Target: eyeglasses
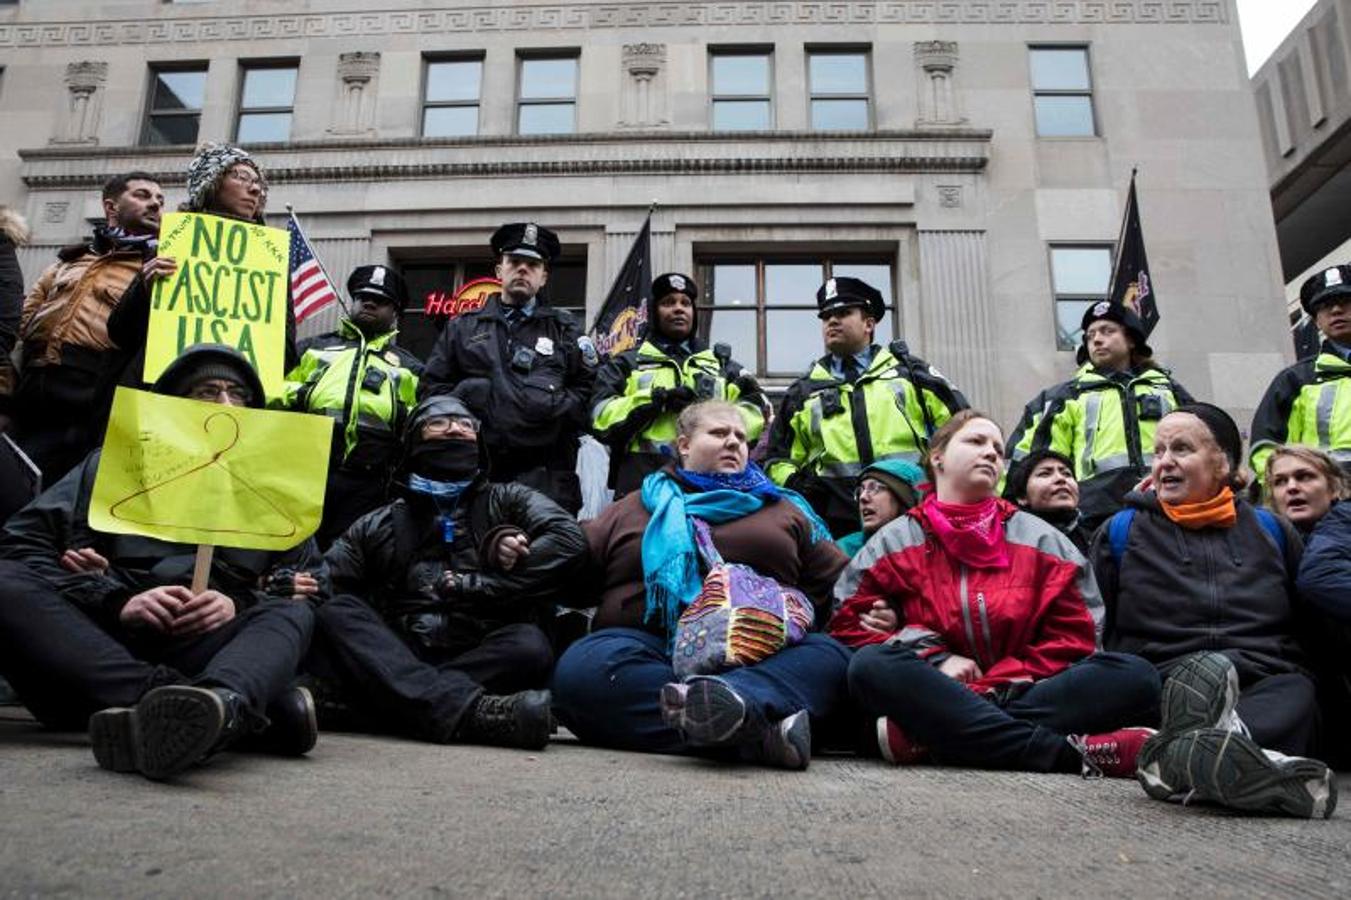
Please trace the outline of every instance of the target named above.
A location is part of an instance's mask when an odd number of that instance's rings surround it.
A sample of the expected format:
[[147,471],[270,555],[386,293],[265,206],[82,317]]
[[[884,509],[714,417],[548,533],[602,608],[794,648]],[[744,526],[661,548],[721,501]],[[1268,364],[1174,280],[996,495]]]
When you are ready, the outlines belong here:
[[868,498],[880,493],[887,489],[884,485],[877,481],[869,480],[862,483],[855,488],[853,495],[855,502],[864,498]]
[[440,415],[429,417],[422,422],[422,432],[446,432],[456,427],[476,433],[478,429],[478,421],[471,417],[462,415]]
[[261,177],[253,173],[242,167],[236,167],[227,173],[229,178],[247,187],[257,186],[263,188],[265,183]]
[[193,386],[188,393],[188,397],[195,400],[213,402],[223,396],[233,403],[240,405],[246,405],[252,401],[252,392],[244,386],[232,382],[218,381],[203,381]]

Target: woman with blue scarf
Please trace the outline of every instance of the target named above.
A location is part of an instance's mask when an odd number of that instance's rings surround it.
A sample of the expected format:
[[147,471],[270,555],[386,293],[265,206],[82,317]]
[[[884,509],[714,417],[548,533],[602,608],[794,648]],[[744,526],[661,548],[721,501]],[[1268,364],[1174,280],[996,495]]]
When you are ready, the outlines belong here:
[[745,423],[735,405],[710,400],[686,408],[677,420],[677,462],[645,478],[641,492],[630,494],[584,526],[590,551],[591,579],[600,592],[591,635],[572,645],[558,663],[553,684],[556,716],[584,743],[645,752],[711,754],[804,770],[810,761],[811,720],[828,716],[844,698],[849,652],[831,639],[816,632],[757,663],[710,676],[675,677],[671,651],[679,614],[700,594],[704,572],[695,540],[695,518],[709,525],[716,550],[727,563],[742,563],[811,599],[825,621],[832,583],[847,562],[823,523],[798,494],[775,486],[748,457]]

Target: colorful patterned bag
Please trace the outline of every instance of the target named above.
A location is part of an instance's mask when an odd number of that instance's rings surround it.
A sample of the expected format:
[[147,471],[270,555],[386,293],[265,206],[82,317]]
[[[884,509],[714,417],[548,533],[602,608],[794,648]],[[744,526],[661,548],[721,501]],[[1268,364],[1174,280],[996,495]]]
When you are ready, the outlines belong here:
[[784,587],[771,578],[759,574],[749,565],[725,563],[714,545],[708,523],[694,517],[696,545],[708,568],[700,594],[682,613],[677,624],[673,654],[673,668],[678,677],[712,674],[761,661],[784,647],[801,642],[814,622],[814,611],[810,601],[800,590]]

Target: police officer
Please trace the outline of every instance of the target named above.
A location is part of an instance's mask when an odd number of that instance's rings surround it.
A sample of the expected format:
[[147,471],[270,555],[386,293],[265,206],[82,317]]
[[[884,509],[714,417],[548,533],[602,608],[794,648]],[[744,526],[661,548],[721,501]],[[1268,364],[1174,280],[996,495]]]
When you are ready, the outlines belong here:
[[653,281],[645,338],[638,348],[610,358],[598,371],[592,410],[592,430],[611,450],[610,484],[617,498],[640,488],[643,479],[673,459],[677,414],[692,402],[711,398],[736,403],[746,421],[748,441],[754,445],[764,427],[764,398],[757,381],[730,358],[730,347],[718,343],[711,351],[697,335],[696,302],[699,294],[697,285],[689,276],[669,272]]
[[1075,356],[1081,367],[1070,380],[1041,391],[1025,408],[1023,416],[1008,443],[1010,460],[1019,462],[1033,452],[1050,448],[1074,462],[1074,476],[1080,485],[1080,509],[1085,527],[1093,529],[1120,508],[1125,494],[1148,473],[1152,459],[1155,426],[1166,413],[1193,400],[1189,393],[1153,360],[1141,319],[1131,308],[1103,300],[1089,307],[1082,318],[1083,341]]
[[1255,473],[1264,473],[1267,458],[1276,446],[1287,443],[1311,446],[1327,452],[1351,474],[1351,265],[1338,265],[1308,278],[1301,288],[1300,302],[1324,337],[1319,353],[1281,371],[1270,384],[1255,414],[1251,430],[1250,463]]
[[575,471],[579,432],[589,425],[589,403],[599,356],[569,312],[550,307],[539,298],[561,246],[555,233],[534,223],[513,223],[500,227],[490,239],[503,289],[479,310],[458,315],[441,333],[427,364],[420,390],[423,396],[448,392],[458,396],[483,423],[482,438],[492,453],[490,480],[497,482],[515,481],[540,491],[574,514],[582,507],[580,485]]
[[399,273],[383,265],[365,265],[353,270],[346,285],[352,304],[349,315],[341,320],[337,331],[302,342],[300,363],[288,373],[283,402],[285,408],[333,417],[336,423],[322,522],[316,537],[325,549],[357,518],[383,504],[391,471],[398,455],[403,425],[417,398],[417,383],[423,365],[414,355],[394,344],[399,312],[407,303],[407,289]]
[[880,460],[901,459],[917,463],[935,429],[968,403],[961,393],[933,367],[910,354],[904,341],[897,340],[884,348],[873,343],[876,326],[885,311],[881,293],[857,278],[839,277],[828,279],[816,295],[827,353],[789,387],[770,432],[767,471],[774,481],[804,494],[838,538],[858,529],[858,515],[852,491],[864,468]]

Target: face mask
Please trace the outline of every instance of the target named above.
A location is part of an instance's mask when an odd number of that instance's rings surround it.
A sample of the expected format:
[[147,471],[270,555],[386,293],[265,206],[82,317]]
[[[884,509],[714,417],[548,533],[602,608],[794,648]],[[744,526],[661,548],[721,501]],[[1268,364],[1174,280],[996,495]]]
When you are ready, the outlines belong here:
[[414,447],[410,455],[409,469],[422,477],[438,481],[452,482],[469,480],[477,474],[479,467],[479,454],[476,442],[460,440],[432,440],[421,442]]

